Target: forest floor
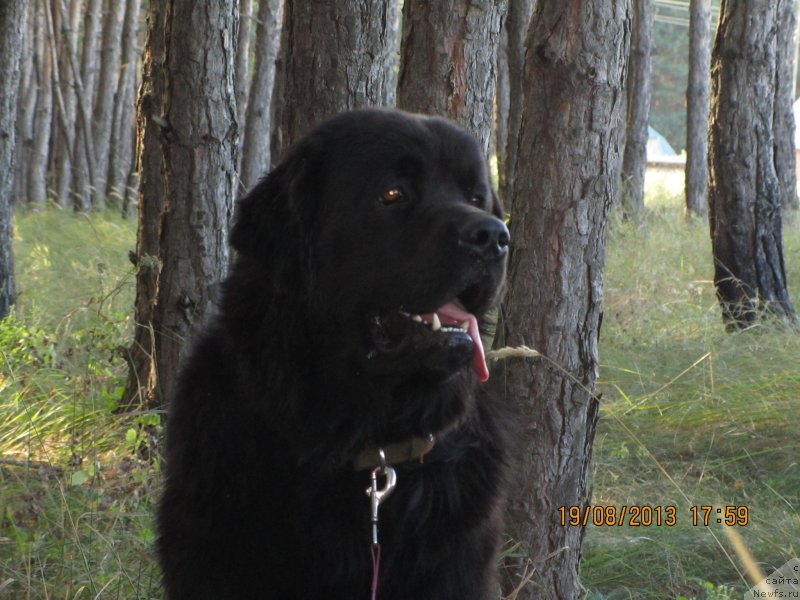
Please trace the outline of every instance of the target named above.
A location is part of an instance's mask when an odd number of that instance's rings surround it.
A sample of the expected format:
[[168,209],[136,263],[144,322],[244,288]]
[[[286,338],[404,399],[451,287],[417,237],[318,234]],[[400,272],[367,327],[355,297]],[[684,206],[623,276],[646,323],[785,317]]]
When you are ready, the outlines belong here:
[[[726,334],[714,296],[708,226],[683,219],[681,175],[648,175],[647,209],[639,222],[623,222],[611,215],[605,281],[605,304],[600,346],[601,409],[592,465],[593,521],[586,533],[580,574],[589,599],[740,599],[749,586],[742,556],[749,556],[765,575],[800,554],[800,335],[774,324]],[[152,505],[160,490],[158,464],[144,459],[140,451],[160,425],[159,413],[115,414],[114,409],[127,373],[123,350],[131,338],[134,273],[127,254],[135,247],[135,223],[110,214],[80,215],[53,210],[17,215],[15,251],[20,296],[16,313],[0,325],[0,599],[160,599],[159,577],[153,554]],[[785,257],[795,306],[800,308],[800,225],[785,226]],[[624,505],[629,513],[623,525],[609,525],[610,506],[619,512]],[[727,515],[748,524],[728,528],[716,522]],[[705,526],[703,505],[712,507]],[[699,523],[692,524],[692,505]]]

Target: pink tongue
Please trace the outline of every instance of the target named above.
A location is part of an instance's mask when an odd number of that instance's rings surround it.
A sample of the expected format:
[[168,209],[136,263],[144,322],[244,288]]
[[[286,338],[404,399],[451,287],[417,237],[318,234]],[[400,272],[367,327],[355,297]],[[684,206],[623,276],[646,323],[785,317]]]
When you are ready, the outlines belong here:
[[486,364],[484,351],[476,317],[458,306],[453,302],[449,302],[435,311],[444,325],[458,325],[466,321],[468,322],[468,335],[472,339],[474,350],[472,364],[472,368],[482,382],[488,381],[489,376],[488,369]]

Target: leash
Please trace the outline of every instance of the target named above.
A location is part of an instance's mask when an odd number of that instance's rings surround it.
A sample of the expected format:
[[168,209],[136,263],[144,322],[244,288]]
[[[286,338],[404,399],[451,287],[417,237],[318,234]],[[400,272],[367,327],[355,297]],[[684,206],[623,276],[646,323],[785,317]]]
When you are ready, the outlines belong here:
[[[380,556],[381,550],[378,538],[378,525],[379,521],[378,514],[380,504],[389,496],[396,486],[397,482],[396,472],[391,466],[387,465],[384,451],[380,448],[378,452],[380,461],[380,465],[371,470],[371,486],[365,491],[370,499],[370,518],[372,525],[372,532],[371,549],[373,568],[371,587],[371,600],[376,600],[379,580]],[[385,478],[383,489],[378,486],[378,476]]]

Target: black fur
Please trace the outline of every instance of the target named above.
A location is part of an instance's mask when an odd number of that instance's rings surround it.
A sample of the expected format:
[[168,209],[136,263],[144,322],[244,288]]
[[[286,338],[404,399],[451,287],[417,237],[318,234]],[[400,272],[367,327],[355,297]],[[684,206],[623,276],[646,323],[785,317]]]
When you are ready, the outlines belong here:
[[[503,409],[485,393],[470,365],[473,345],[465,335],[434,335],[413,327],[395,309],[429,313],[457,296],[471,313],[480,316],[497,303],[505,272],[505,237],[498,248],[483,251],[487,229],[503,238],[500,207],[490,189],[486,166],[473,137],[446,121],[386,110],[347,112],[323,123],[299,142],[277,168],[240,201],[230,242],[239,254],[226,281],[221,309],[196,344],[182,372],[168,420],[166,486],[158,514],[158,551],[170,600],[237,599],[368,600],[372,572],[367,471],[356,471],[350,462],[365,446],[385,444],[432,432],[437,444],[424,461],[396,465],[399,486],[380,508],[380,600],[483,600],[497,596],[494,574],[501,526],[507,431]],[[397,202],[381,201],[382,193],[395,186],[404,194]]]

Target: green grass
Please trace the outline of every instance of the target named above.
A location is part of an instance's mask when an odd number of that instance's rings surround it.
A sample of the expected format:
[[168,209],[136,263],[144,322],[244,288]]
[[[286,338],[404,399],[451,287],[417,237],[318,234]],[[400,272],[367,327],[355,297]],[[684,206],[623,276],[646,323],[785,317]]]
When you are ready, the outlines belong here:
[[[748,506],[750,523],[738,529],[749,552],[765,573],[800,554],[800,370],[800,337],[768,323],[745,332],[725,334],[714,297],[707,226],[683,220],[679,178],[649,176],[647,210],[638,224],[612,218],[609,230],[599,391],[603,394],[592,469],[593,503],[610,506],[675,505],[677,521],[675,527],[588,527],[580,574],[591,599],[741,598],[746,587],[741,562],[721,526],[693,527],[689,505]],[[121,350],[131,339],[134,273],[126,255],[134,248],[135,225],[110,214],[83,216],[51,210],[36,214],[17,214],[15,246],[20,297],[16,312],[0,326],[0,599],[159,598],[161,590],[152,550],[152,506],[160,485],[158,466],[139,459],[136,451],[147,428],[159,428],[159,414],[116,415],[114,410],[126,372]],[[795,224],[784,233],[791,292],[800,286],[800,234]]]
[[156,598],[160,596],[158,576],[151,550],[153,537],[150,505],[160,478],[157,466],[138,460],[135,451],[144,427],[158,422],[158,415],[115,415],[114,410],[127,371],[121,350],[131,340],[131,308],[134,288],[133,269],[126,255],[134,247],[135,224],[109,214],[86,216],[51,209],[40,213],[16,215],[15,253],[19,298],[14,314],[0,323],[0,562],[0,599]]
[[[593,504],[677,506],[675,526],[623,527],[598,526],[587,529],[581,568],[582,580],[593,598],[672,598],[741,597],[751,584],[744,578],[745,568],[715,515],[709,527],[691,525],[690,505],[748,506],[749,525],[737,528],[749,553],[766,575],[800,553],[800,398],[800,336],[777,325],[763,324],[744,332],[725,334],[715,299],[707,225],[682,219],[682,195],[673,178],[650,178],[647,211],[641,224],[624,223],[612,218],[608,241],[604,318],[600,344],[602,408],[595,444],[592,470]],[[796,306],[800,244],[797,226],[784,229],[790,290]]]

